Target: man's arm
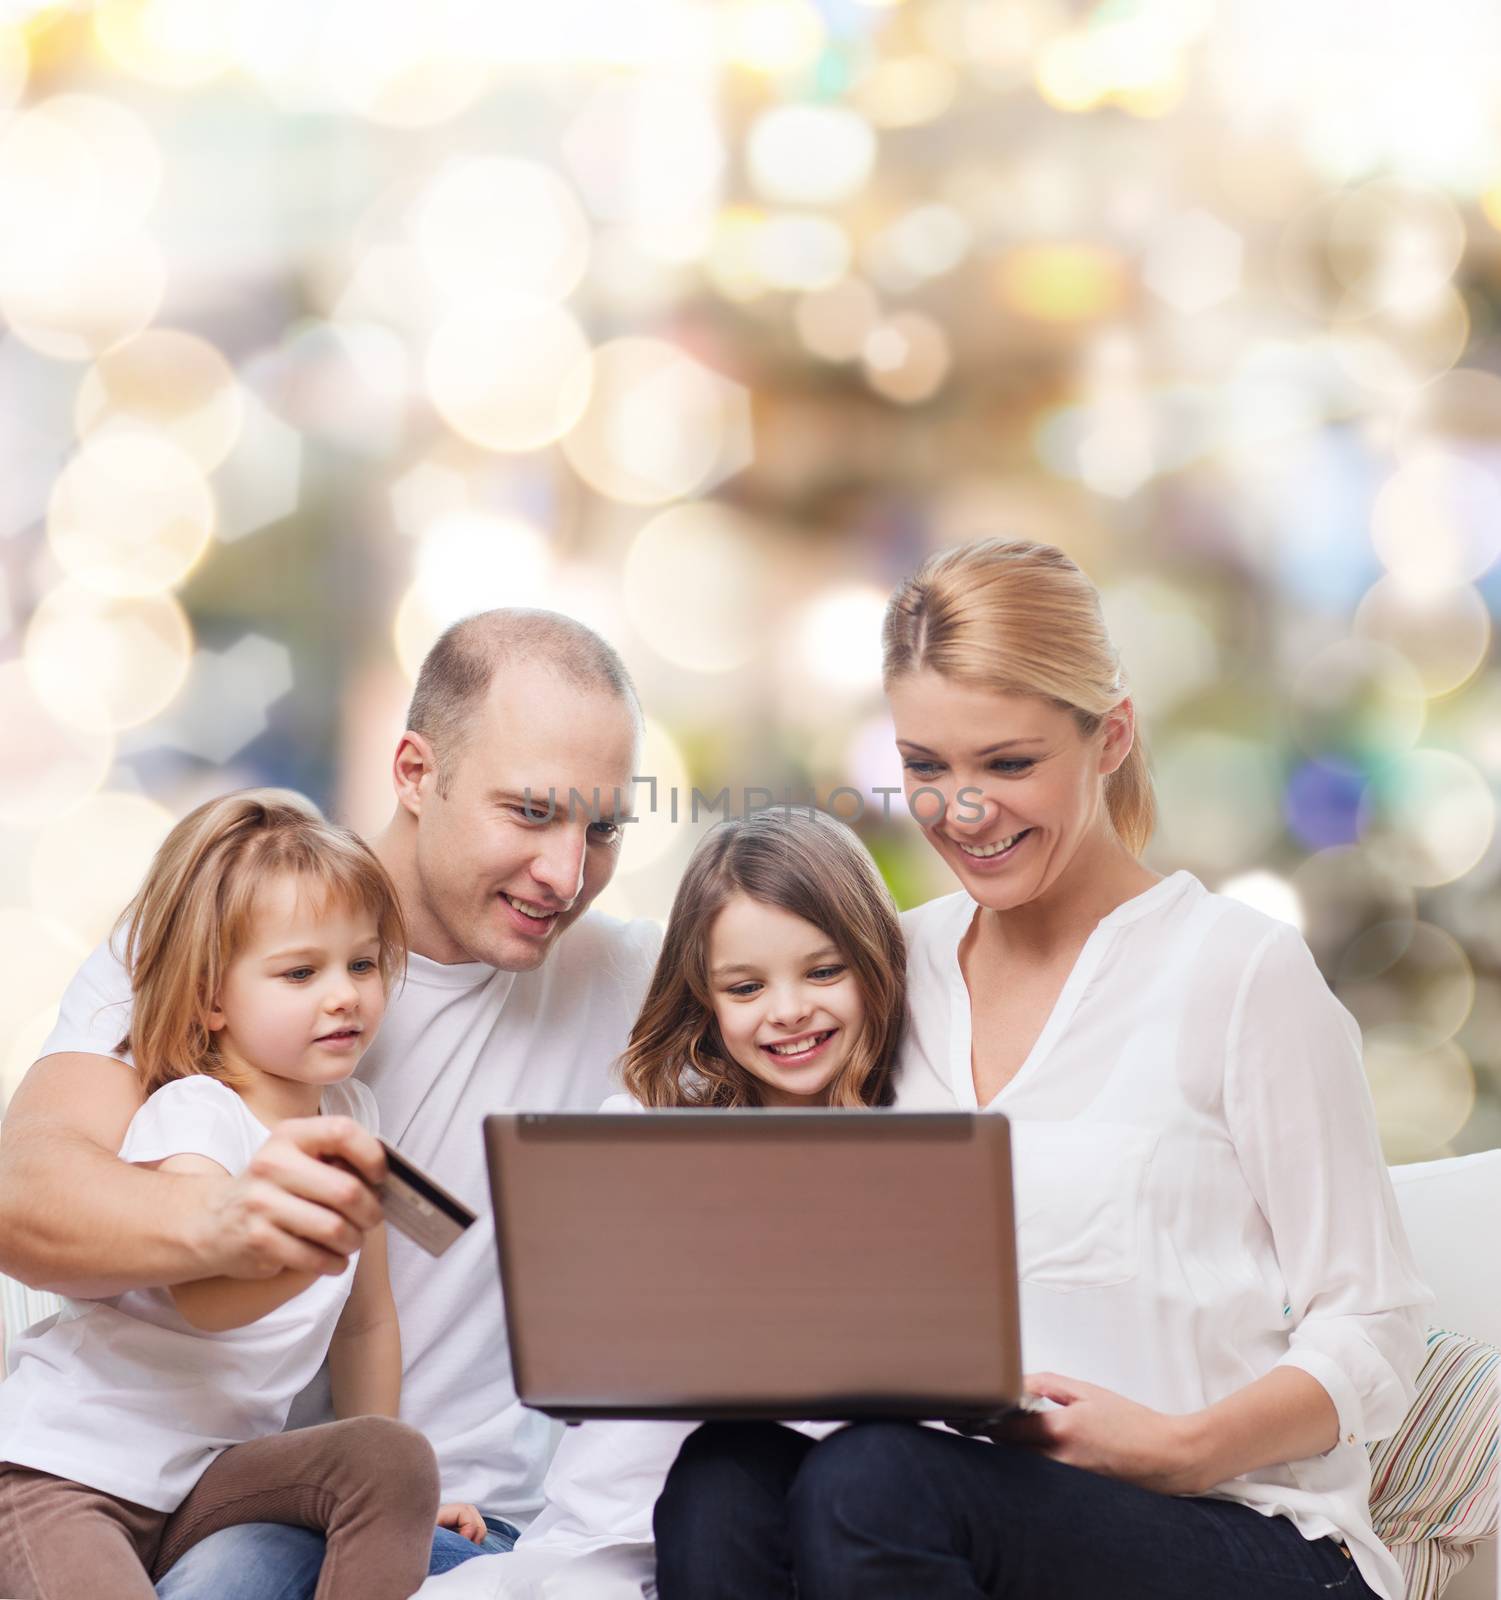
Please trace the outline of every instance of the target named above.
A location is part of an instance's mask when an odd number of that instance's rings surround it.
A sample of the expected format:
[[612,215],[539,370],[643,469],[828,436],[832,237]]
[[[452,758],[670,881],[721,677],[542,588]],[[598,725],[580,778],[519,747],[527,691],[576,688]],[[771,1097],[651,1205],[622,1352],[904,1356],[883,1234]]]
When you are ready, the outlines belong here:
[[[234,1178],[152,1171],[121,1161],[116,1154],[141,1098],[133,1068],[107,1055],[53,1054],[32,1065],[0,1122],[0,1270],[31,1285],[75,1296],[105,1296],[135,1287],[170,1285],[219,1275],[260,1280],[283,1272],[338,1274],[382,1215],[374,1189],[385,1177],[384,1155],[376,1139],[348,1118],[320,1117],[280,1123],[244,1172]],[[321,1159],[340,1155],[367,1181]]]

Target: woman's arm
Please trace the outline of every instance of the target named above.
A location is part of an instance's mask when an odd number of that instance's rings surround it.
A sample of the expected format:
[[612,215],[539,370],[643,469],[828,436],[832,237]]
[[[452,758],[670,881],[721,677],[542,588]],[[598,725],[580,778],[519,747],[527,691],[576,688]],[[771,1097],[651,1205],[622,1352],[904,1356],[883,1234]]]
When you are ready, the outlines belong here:
[[1359,1028],[1329,991],[1306,945],[1291,927],[1270,932],[1248,967],[1230,1024],[1224,1085],[1224,1113],[1243,1175],[1269,1227],[1285,1289],[1289,1346],[1276,1367],[1304,1372],[1325,1389],[1338,1417],[1337,1438],[1329,1448],[1353,1451],[1392,1434],[1410,1406],[1424,1351],[1424,1307],[1433,1300],[1419,1273],[1397,1208],[1362,1064]]
[[1198,1413],[1164,1414],[1092,1385],[1049,1373],[1028,1377],[1027,1387],[1057,1402],[1061,1409],[1007,1419],[995,1436],[1036,1445],[1066,1462],[1167,1492],[1198,1493],[1256,1468],[1364,1446],[1393,1432],[1409,1407],[1423,1352],[1423,1306],[1431,1300],[1408,1247],[1383,1156],[1362,1065],[1358,1028],[1327,988],[1301,938],[1289,927],[1270,931],[1248,963],[1228,1023],[1223,1110],[1241,1172],[1271,1234],[1284,1286],[1288,1349],[1270,1371]]
[[355,1272],[353,1288],[337,1326],[329,1352],[329,1362],[334,1416],[341,1420],[361,1415],[399,1416],[402,1365],[399,1326],[389,1280],[385,1225],[381,1225],[368,1232]]
[[1338,1440],[1338,1415],[1326,1390],[1305,1372],[1279,1367],[1204,1410],[1180,1416],[1159,1412],[1102,1387],[1050,1373],[1029,1374],[1025,1381],[1027,1392],[1055,1402],[1059,1409],[1013,1416],[989,1432],[993,1438],[1037,1448],[1057,1460],[1162,1493],[1196,1495],[1255,1468],[1326,1453]]

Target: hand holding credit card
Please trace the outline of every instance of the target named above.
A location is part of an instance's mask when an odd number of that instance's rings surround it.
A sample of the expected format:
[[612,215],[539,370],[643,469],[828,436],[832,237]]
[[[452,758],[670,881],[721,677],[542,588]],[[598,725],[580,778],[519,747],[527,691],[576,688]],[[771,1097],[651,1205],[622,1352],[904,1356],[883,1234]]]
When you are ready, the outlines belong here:
[[379,1192],[387,1221],[433,1256],[441,1256],[476,1219],[476,1214],[405,1157],[386,1140],[380,1139],[389,1167],[387,1177]]

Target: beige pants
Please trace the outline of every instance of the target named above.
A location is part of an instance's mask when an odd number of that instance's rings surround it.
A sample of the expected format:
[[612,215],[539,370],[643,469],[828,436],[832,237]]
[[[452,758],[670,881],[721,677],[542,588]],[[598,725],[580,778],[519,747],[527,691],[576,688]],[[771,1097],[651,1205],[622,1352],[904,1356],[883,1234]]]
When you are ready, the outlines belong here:
[[253,1522],[280,1522],[322,1531],[328,1542],[315,1600],[406,1600],[421,1586],[427,1571],[440,1489],[434,1452],[420,1433],[388,1418],[363,1417],[263,1438],[229,1448],[212,1463],[175,1513],[156,1511],[68,1480],[12,1464],[0,1463],[0,1597],[19,1600],[154,1600],[154,1582],[195,1544],[224,1527]]

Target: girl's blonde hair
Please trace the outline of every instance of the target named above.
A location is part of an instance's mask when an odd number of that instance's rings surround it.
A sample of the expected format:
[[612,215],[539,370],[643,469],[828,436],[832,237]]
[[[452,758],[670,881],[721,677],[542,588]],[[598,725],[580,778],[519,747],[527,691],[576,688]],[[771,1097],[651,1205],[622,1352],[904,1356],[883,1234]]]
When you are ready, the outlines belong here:
[[233,1084],[237,1077],[223,1061],[209,1023],[228,965],[249,935],[258,889],[276,874],[290,874],[323,905],[343,903],[374,915],[379,943],[378,966],[387,993],[404,966],[406,937],[395,888],[371,849],[348,830],[326,821],[307,798],[285,789],[249,789],[201,804],[172,829],[156,854],[140,890],[120,918],[124,960],[131,977],[133,1001],[129,1030],[116,1049],[132,1052],[146,1094],[174,1079],[201,1072]]
[[864,1003],[864,1024],[829,1092],[831,1106],[870,1106],[890,1103],[895,1056],[905,1018],[905,946],[895,905],[873,861],[855,834],[835,818],[814,811],[763,811],[717,823],[695,849],[674,899],[659,961],[621,1065],[626,1088],[647,1107],[742,1107],[762,1105],[760,1081],[731,1057],[718,1031],[708,968],[709,935],[718,913],[739,893],[802,918],[828,936],[846,962]]
[[[883,630],[883,677],[887,686],[906,674],[928,669],[955,681],[1007,693],[1037,695],[1072,713],[1087,738],[1128,695],[1119,660],[1104,623],[1096,589],[1070,558],[1054,546],[990,538],[935,555],[891,596]],[[1152,834],[1157,810],[1145,752],[1139,732],[1124,763],[1106,778],[1106,803],[1115,831],[1132,853],[1139,855]]]

